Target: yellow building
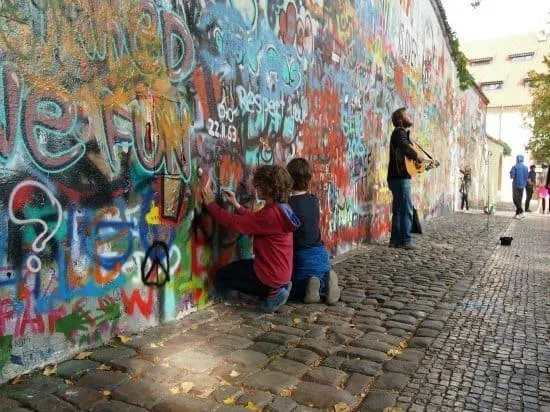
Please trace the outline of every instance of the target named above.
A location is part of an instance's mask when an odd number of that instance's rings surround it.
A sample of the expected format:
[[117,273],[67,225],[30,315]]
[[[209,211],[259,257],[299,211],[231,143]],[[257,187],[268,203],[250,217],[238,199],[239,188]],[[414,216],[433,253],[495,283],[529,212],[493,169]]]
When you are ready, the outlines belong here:
[[512,201],[512,191],[508,172],[515,162],[516,155],[524,153],[526,166],[530,164],[530,158],[525,148],[531,136],[527,111],[531,103],[530,85],[528,79],[528,74],[531,70],[542,72],[547,69],[543,62],[544,56],[550,54],[550,33],[538,32],[503,38],[479,41],[463,45],[463,50],[469,60],[469,69],[484,93],[490,100],[487,110],[486,130],[488,134],[499,140],[506,142],[512,148],[512,155],[503,158],[500,183],[497,187],[497,200]]

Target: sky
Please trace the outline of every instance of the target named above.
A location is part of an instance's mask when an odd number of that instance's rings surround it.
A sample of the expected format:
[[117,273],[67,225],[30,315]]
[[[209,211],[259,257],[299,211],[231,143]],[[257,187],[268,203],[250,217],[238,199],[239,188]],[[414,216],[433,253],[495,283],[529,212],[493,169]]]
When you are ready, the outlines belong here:
[[480,5],[474,9],[471,5],[475,0],[442,0],[450,26],[457,33],[460,43],[503,37],[524,33],[540,31],[545,29],[550,33],[550,0],[480,0]]

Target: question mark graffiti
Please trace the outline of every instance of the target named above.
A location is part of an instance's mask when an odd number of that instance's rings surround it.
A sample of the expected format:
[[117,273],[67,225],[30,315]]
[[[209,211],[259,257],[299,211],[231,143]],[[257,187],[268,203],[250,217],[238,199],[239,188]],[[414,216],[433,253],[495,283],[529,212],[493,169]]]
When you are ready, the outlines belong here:
[[[33,252],[38,253],[42,252],[45,248],[47,243],[55,234],[59,229],[62,222],[62,214],[63,214],[61,205],[49,189],[41,183],[29,180],[27,180],[18,184],[13,190],[10,195],[9,202],[9,214],[10,218],[14,223],[22,225],[37,223],[41,225],[43,230],[36,238],[32,244],[32,248]],[[46,221],[40,219],[33,218],[29,219],[20,219],[15,216],[13,207],[16,196],[21,188],[34,187],[40,189],[47,195],[51,202],[57,209],[57,224],[48,236],[49,228]],[[26,259],[26,268],[33,273],[38,273],[41,269],[41,259],[35,254],[33,254]]]

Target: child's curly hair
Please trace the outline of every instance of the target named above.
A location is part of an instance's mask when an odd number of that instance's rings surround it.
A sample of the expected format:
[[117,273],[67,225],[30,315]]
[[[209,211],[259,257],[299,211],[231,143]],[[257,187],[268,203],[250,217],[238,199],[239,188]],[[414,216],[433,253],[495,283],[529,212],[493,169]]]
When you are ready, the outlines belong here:
[[272,197],[275,202],[287,202],[293,185],[293,181],[292,178],[286,169],[280,166],[274,165],[265,165],[260,167],[254,172],[253,182],[254,186],[259,187],[264,195]]
[[293,186],[293,190],[299,191],[303,191],[308,190],[311,179],[313,174],[312,169],[310,165],[306,159],[302,158],[295,158],[290,161],[287,166],[287,170],[291,176],[294,182]]

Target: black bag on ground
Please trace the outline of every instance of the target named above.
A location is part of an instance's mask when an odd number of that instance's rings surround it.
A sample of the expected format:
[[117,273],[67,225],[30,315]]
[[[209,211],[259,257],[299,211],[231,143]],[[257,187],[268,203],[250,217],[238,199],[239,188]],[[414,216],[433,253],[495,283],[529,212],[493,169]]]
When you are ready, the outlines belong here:
[[411,233],[420,234],[422,234],[422,229],[421,225],[416,208],[413,207],[413,220],[412,224]]

